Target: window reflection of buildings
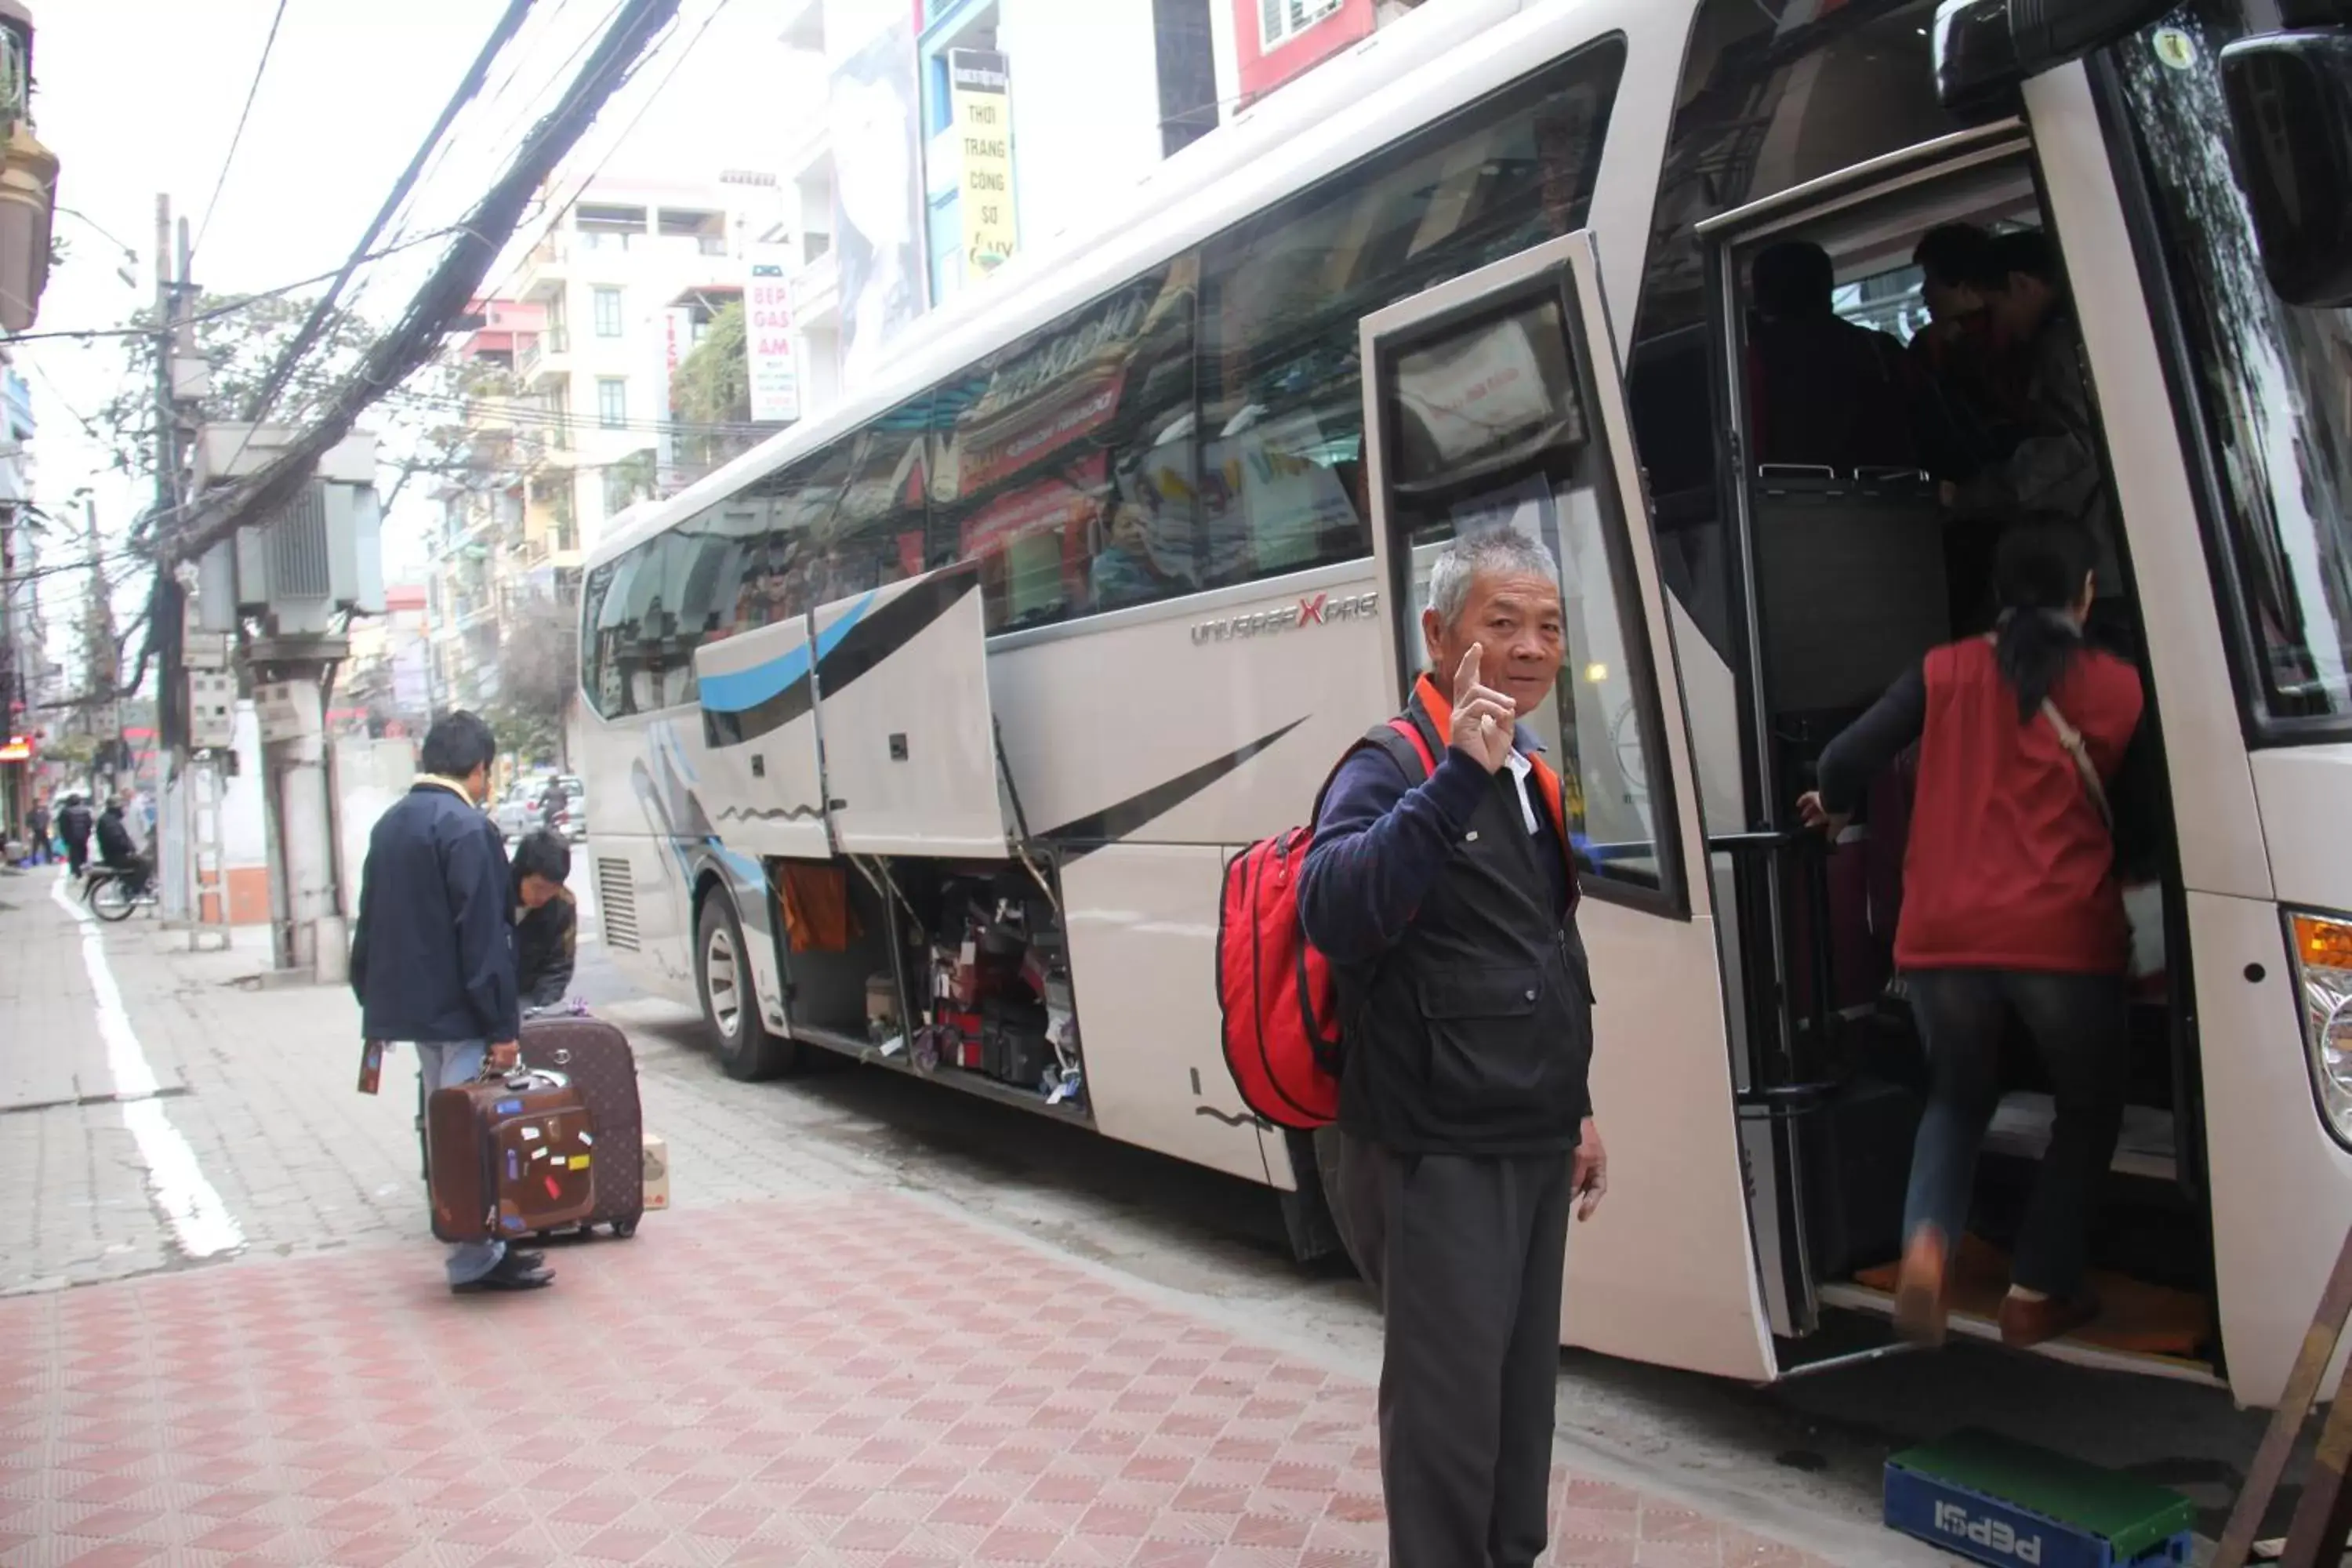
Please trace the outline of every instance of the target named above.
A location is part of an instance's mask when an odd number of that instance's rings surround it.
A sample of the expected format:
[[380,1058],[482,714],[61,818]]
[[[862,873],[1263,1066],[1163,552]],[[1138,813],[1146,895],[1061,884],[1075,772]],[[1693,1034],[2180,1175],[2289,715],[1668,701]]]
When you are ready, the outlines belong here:
[[[1343,171],[1034,332],[610,564],[656,571],[690,637],[602,616],[620,637],[596,639],[596,659],[683,674],[616,699],[691,700],[691,649],[927,571],[963,563],[980,574],[988,630],[1000,633],[1368,555],[1358,328],[1365,313],[1576,226],[1586,214],[1623,47],[1611,40],[1559,61],[1481,104]],[[1094,564],[1114,543],[1122,504],[1141,514],[1150,569],[1098,598]]]

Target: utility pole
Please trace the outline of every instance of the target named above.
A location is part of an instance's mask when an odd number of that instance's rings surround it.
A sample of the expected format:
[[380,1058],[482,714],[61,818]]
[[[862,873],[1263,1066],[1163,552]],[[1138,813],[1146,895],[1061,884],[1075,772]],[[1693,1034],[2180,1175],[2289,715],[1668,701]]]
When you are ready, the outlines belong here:
[[[221,803],[226,782],[218,760],[207,755],[191,770],[191,691],[186,654],[185,595],[176,567],[160,566],[150,605],[150,637],[158,655],[156,820],[158,889],[166,921],[227,940]],[[192,247],[187,219],[173,221],[169,195],[159,193],[156,205],[153,419],[155,485],[151,530],[159,542],[182,524],[186,494],[184,437],[193,424],[202,383],[189,379],[197,360],[193,320]]]
[[106,581],[94,498],[83,496],[87,569],[89,574],[86,653],[89,686],[86,712],[89,728],[103,736],[100,742],[107,762],[102,769],[93,766],[93,773],[105,777],[104,792],[110,796],[118,789],[121,737],[119,658],[111,604]]

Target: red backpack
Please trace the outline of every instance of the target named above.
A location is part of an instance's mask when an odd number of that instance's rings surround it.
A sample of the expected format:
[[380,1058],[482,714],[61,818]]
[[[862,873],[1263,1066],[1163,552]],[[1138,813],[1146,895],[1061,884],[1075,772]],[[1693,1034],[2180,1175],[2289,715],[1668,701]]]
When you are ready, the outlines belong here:
[[[1329,963],[1307,940],[1301,921],[1298,892],[1312,831],[1331,781],[1327,777],[1308,825],[1247,846],[1226,868],[1219,919],[1216,978],[1226,1062],[1243,1102],[1255,1116],[1278,1127],[1308,1131],[1337,1118],[1340,1044],[1335,983]],[[1435,755],[1416,725],[1400,717],[1370,731],[1348,755],[1365,746],[1379,746],[1395,760],[1415,785],[1435,770]]]

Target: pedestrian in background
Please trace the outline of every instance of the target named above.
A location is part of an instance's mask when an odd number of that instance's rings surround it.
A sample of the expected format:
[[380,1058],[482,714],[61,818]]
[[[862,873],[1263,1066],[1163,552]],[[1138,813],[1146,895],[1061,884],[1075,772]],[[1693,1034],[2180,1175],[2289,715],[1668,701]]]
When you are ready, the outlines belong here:
[[71,874],[79,879],[86,869],[89,841],[94,826],[94,816],[82,796],[77,793],[66,796],[58,813],[58,831],[65,844]]
[[2087,1284],[2086,1233],[2119,1136],[2128,1067],[2126,974],[2131,943],[2118,875],[2118,847],[2152,844],[2161,831],[2147,820],[2157,792],[2139,782],[2157,763],[2141,738],[2142,687],[2134,667],[2084,643],[2100,554],[2097,542],[2078,525],[2014,529],[1999,544],[1994,576],[2001,607],[1997,633],[1938,647],[1822,752],[1817,790],[1799,801],[1804,820],[1837,834],[1874,775],[1916,740],[1920,745],[1895,951],[1930,1060],[1932,1092],[1914,1147],[1896,1305],[1897,1327],[1918,1342],[1942,1342],[1951,1258],[1966,1228],[1980,1142],[2001,1098],[2000,1058],[2005,1019],[2012,1009],[2031,1034],[2055,1090],[2056,1120],[2018,1240],[2011,1289],[1998,1311],[2002,1340],[2018,1347],[2039,1343],[2085,1325],[2099,1310]]
[[51,823],[49,811],[46,805],[37,802],[28,810],[26,820],[29,861],[35,865],[46,865],[50,861]]
[[[420,758],[425,773],[375,824],[366,856],[350,971],[366,1039],[415,1043],[425,1090],[464,1085],[481,1077],[486,1064],[501,1071],[517,1064],[519,1010],[511,921],[509,869],[499,831],[479,805],[487,797],[497,742],[486,721],[461,710],[436,720],[425,739]],[[552,1280],[542,1257],[491,1239],[452,1246],[446,1264],[448,1282],[458,1292],[531,1289]]]
[[566,884],[571,868],[571,850],[559,833],[541,827],[525,836],[517,846],[512,863],[514,928],[519,996],[524,1007],[549,1007],[562,1002],[571,984],[575,965],[577,926],[576,904]]
[[1315,824],[1299,906],[1307,935],[1334,964],[1347,1056],[1339,1082],[1340,1203],[1357,1263],[1381,1296],[1386,1322],[1380,1402],[1381,1466],[1393,1568],[1529,1568],[1546,1546],[1567,1226],[1571,1210],[1589,1219],[1606,1191],[1606,1163],[1588,1097],[1592,992],[1574,915],[1577,893],[1565,794],[1524,719],[1548,700],[1566,652],[1559,569],[1544,548],[1511,531],[1455,540],[1434,561],[1422,629],[1436,677],[1423,675],[1404,714],[1439,764],[1425,779],[1409,775],[1388,748],[1366,744],[1340,764]]

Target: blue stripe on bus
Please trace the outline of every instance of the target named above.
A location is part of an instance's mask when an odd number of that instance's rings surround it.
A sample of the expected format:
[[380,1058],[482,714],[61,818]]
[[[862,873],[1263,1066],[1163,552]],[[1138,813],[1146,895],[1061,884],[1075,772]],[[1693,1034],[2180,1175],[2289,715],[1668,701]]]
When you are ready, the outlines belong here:
[[[808,676],[812,661],[812,649],[804,644],[772,660],[745,670],[704,676],[698,681],[700,706],[707,710],[728,713],[741,712],[757,707]],[[814,655],[819,660],[833,651],[870,609],[877,591],[870,591],[845,612],[840,620],[820,636]]]

